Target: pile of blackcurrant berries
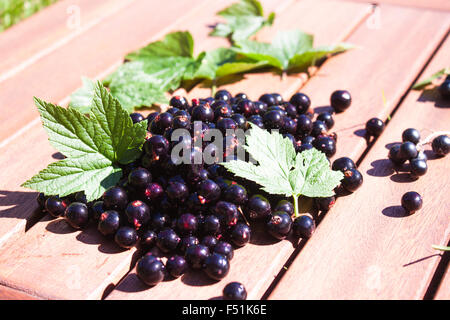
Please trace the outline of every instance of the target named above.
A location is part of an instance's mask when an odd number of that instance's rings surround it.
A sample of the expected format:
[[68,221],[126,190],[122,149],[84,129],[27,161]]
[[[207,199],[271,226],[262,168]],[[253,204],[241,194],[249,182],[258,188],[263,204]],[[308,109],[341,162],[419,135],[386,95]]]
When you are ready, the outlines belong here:
[[[216,163],[207,164],[203,161],[177,164],[171,156],[173,148],[182,144],[188,148],[190,160],[202,158],[202,151],[211,146],[213,153],[230,156],[243,144],[233,136],[225,136],[225,150],[214,149],[212,142],[202,142],[202,148],[193,147],[195,141],[214,128],[224,132],[228,129],[248,129],[251,123],[268,130],[278,130],[291,141],[297,152],[309,149],[316,148],[331,158],[336,152],[336,134],[328,132],[334,125],[332,113],[322,112],[314,119],[309,97],[302,93],[295,93],[288,102],[278,94],[264,94],[256,101],[252,101],[243,92],[233,97],[227,90],[220,90],[212,97],[204,99],[194,99],[190,103],[182,96],[174,96],[167,111],[150,113],[147,118],[137,112],[130,115],[134,123],[148,119],[148,132],[141,157],[136,161],[122,167],[124,174],[119,183],[105,191],[101,199],[88,203],[82,192],[65,197],[39,195],[38,200],[43,210],[56,217],[63,216],[73,228],[81,229],[93,221],[101,234],[112,239],[122,248],[139,247],[143,254],[136,267],[137,274],[142,281],[151,286],[155,285],[167,277],[178,278],[189,269],[202,269],[211,279],[218,280],[223,279],[229,271],[234,249],[245,246],[251,239],[255,221],[261,221],[269,235],[277,239],[284,239],[291,234],[297,237],[309,238],[315,230],[315,219],[310,215],[295,217],[293,204],[282,197],[264,193],[256,183],[236,177]],[[344,157],[333,161],[332,169],[342,171],[345,176],[341,186],[351,192],[359,188],[363,180],[353,161]],[[350,106],[351,98],[349,92],[341,90],[333,93],[331,97],[331,105],[336,112],[342,112]],[[328,211],[335,202],[335,197],[314,199],[318,210]],[[231,289],[227,288],[225,295],[236,298],[246,296],[245,289],[234,283]],[[177,129],[186,129],[191,135],[172,142],[172,133]],[[194,126],[194,122],[201,122],[201,126]]]

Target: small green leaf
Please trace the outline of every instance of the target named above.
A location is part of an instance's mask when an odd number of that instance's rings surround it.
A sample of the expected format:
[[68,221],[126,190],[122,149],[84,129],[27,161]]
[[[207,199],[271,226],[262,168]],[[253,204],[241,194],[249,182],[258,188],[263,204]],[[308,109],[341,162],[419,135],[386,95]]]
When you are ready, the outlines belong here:
[[444,75],[449,75],[450,73],[450,67],[448,68],[444,68],[440,70],[424,80],[417,83],[411,88],[414,90],[421,90],[427,86],[428,85],[432,83],[435,79],[439,78]]
[[83,83],[82,87],[77,90],[70,96],[70,100],[69,107],[77,109],[80,113],[88,114],[91,108],[91,104],[94,94],[94,90],[95,82],[90,79],[86,77],[82,77],[82,83]]

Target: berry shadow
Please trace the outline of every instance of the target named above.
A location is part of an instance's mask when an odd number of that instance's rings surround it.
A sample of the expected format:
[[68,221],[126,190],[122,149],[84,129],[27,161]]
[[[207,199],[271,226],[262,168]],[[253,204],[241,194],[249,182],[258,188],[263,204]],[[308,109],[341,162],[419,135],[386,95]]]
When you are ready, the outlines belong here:
[[395,171],[394,167],[392,163],[389,159],[379,159],[381,160],[376,160],[371,163],[372,168],[368,169],[366,173],[371,176],[380,177],[386,177],[391,175],[395,173]]
[[444,157],[436,155],[432,150],[425,150],[424,152],[427,157],[427,160],[432,160],[441,159]]
[[208,277],[205,273],[200,270],[195,270],[189,269],[186,273],[181,276],[181,281],[185,284],[191,286],[205,286],[210,285],[219,282]]
[[140,280],[135,272],[131,272],[133,273],[130,273],[121,281],[119,285],[114,288],[114,290],[124,292],[131,293],[135,293],[145,291],[153,287],[147,285],[142,281]]
[[385,148],[389,150],[396,145],[400,145],[402,143],[400,142],[391,142],[393,143],[389,143],[385,145]]
[[45,229],[50,232],[56,234],[62,234],[60,235],[66,234],[70,234],[76,232],[77,232],[77,230],[73,228],[66,222],[64,218],[56,218],[55,220],[51,221],[46,225]]
[[391,206],[387,207],[382,210],[382,214],[388,217],[397,218],[401,218],[409,216],[409,215],[403,208],[403,207],[396,205],[398,206]]
[[25,231],[28,231],[30,228],[44,217],[47,214],[40,210],[36,200],[38,193],[34,192],[26,192],[12,191],[0,190],[0,206],[5,208],[0,209],[0,218],[6,218],[10,219],[13,218],[22,219],[26,220]]
[[389,178],[394,182],[399,183],[409,183],[417,180],[417,178],[413,178],[410,173],[397,173],[393,175]]
[[435,87],[435,88],[423,90],[421,94],[418,99],[419,102],[434,102],[434,106],[438,108],[450,108],[450,103],[449,101],[445,101],[440,95],[437,89],[437,87]]
[[319,114],[323,112],[328,112],[332,114],[334,113],[334,109],[330,106],[318,106],[313,109],[314,111],[314,113]]

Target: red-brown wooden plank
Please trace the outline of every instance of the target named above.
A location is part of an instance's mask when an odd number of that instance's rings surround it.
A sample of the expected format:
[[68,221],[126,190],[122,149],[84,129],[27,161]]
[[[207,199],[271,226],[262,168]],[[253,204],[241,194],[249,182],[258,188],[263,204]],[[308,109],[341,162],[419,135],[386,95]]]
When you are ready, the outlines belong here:
[[175,22],[174,17],[182,17],[190,14],[193,20],[196,12],[206,0],[180,1],[168,0],[163,7],[158,0],[135,0],[132,5],[108,17],[101,23],[92,28],[88,32],[76,38],[52,52],[13,77],[4,81],[0,87],[0,124],[0,142],[12,135],[38,116],[37,110],[32,102],[32,96],[38,96],[46,100],[58,102],[79,87],[81,83],[81,76],[95,77],[121,62],[125,54],[140,47],[143,41],[152,36],[159,38],[172,29]]
[[[338,199],[335,206],[321,223],[313,236],[295,260],[269,298],[274,299],[422,299],[429,285],[440,259],[439,253],[433,249],[430,245],[447,243],[450,236],[450,223],[449,218],[450,204],[447,200],[450,176],[445,174],[450,168],[449,157],[436,159],[429,152],[428,171],[426,175],[415,181],[411,180],[408,173],[396,173],[387,157],[387,145],[401,141],[402,130],[412,127],[419,129],[423,138],[433,131],[446,131],[450,122],[449,104],[442,101],[436,90],[423,93],[416,91],[409,92],[382,135],[364,159],[359,168],[364,176],[364,182],[361,188],[352,195]],[[423,208],[414,214],[406,217],[400,205],[402,195],[408,191],[416,191],[423,196]],[[448,38],[440,49],[422,76],[423,79],[450,62],[450,38]]]
[[18,290],[3,286],[0,286],[0,300],[37,300],[37,298],[19,290]]
[[409,6],[413,7],[429,9],[442,10],[450,11],[450,1],[446,0],[377,0],[373,1],[365,0],[350,0],[352,1],[381,4],[389,4],[403,6]]
[[[248,299],[256,299],[261,297],[293,250],[293,245],[288,241],[275,242],[268,238],[266,232],[258,232],[254,237],[251,243],[242,248],[235,251],[235,256],[231,262],[230,272],[226,278],[218,283],[207,280],[205,274],[193,272],[177,280],[160,283],[155,287],[149,289],[139,281],[134,269],[106,299],[206,299],[220,296],[223,287],[226,283],[234,280],[243,282],[248,290]],[[330,1],[323,2],[321,6],[317,6],[315,1],[305,0],[288,7],[283,12],[277,19],[283,21],[292,28],[309,29],[325,41],[331,42],[343,40],[350,28],[350,24],[357,25],[366,15],[366,6],[347,4],[345,10],[339,11],[340,19],[328,19],[337,10],[336,2]],[[315,31],[312,26],[313,18],[299,20],[296,15],[289,14],[292,12],[306,12],[317,21],[322,21]],[[242,80],[240,90],[247,92],[252,88],[247,85],[251,83]],[[272,35],[279,29],[273,28]],[[268,28],[265,32],[269,32]]]
[[450,300],[450,269],[447,268],[447,270],[442,280],[434,298],[434,299],[439,300]]
[[127,6],[131,5],[134,0],[100,0],[96,1],[86,0],[64,0],[56,3],[48,7],[1,33],[0,38],[0,83],[6,79],[14,76],[14,75],[64,44],[98,24],[106,17],[117,12]]

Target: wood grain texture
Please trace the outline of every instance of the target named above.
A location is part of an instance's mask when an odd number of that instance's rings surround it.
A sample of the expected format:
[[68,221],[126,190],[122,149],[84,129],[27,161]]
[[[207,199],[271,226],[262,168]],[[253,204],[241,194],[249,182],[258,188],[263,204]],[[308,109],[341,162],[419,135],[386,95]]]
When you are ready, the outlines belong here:
[[131,266],[133,256],[137,250],[122,250],[111,240],[106,240],[93,226],[83,231],[77,231],[70,227],[64,219],[51,220],[47,217],[39,222],[28,231],[25,236],[7,243],[4,247],[0,259],[0,284],[6,286],[18,289],[33,296],[45,299],[100,299],[105,289],[112,284],[116,284]]
[[3,32],[0,37],[0,82],[13,76],[18,72],[37,61],[43,56],[48,54],[77,36],[85,32],[102,21],[106,17],[117,12],[126,6],[132,4],[133,0],[100,0],[96,1],[84,0],[64,0],[56,3],[35,14],[29,18],[17,24]]
[[0,300],[38,300],[38,298],[37,298],[19,290],[18,290],[3,286],[0,286]]
[[[166,7],[159,5],[160,1],[152,0],[135,0],[132,5],[104,19],[102,23],[95,26],[86,33],[76,38],[52,52],[13,77],[4,81],[0,87],[0,124],[0,141],[4,140],[38,116],[37,111],[32,101],[32,96],[37,96],[47,101],[58,102],[81,86],[81,76],[96,78],[109,70],[112,66],[120,64],[125,54],[142,46],[143,42],[152,36],[156,39],[160,38],[166,33],[171,31],[175,22],[174,18],[196,13],[201,4],[205,4],[206,0],[181,1],[169,0]],[[148,18],[151,12],[152,19]]]
[[434,298],[436,300],[450,300],[450,270],[448,267],[447,270],[444,276],[436,294]]
[[[353,30],[371,11],[371,6],[364,4],[324,0],[319,2],[314,0],[302,0],[289,5],[283,6],[283,17],[275,19],[273,27],[261,30],[257,35],[258,41],[271,42],[276,33],[280,31],[299,29],[305,32],[314,34],[314,46],[329,45],[343,41]],[[308,79],[307,74],[301,74],[287,75],[283,80],[279,75],[275,75],[271,73],[266,72],[262,73],[246,74],[242,80],[234,83],[221,86],[220,89],[224,89],[229,90],[232,94],[236,94],[245,90],[248,96],[252,99],[256,99],[262,94],[267,92],[268,88],[273,92],[283,93],[285,98],[288,98],[300,88]],[[210,89],[199,86],[191,91],[188,96],[191,98],[206,97],[210,95]],[[327,23],[317,23],[317,19],[318,15],[326,17]],[[340,18],[345,17],[352,20],[344,22]],[[337,28],[329,28],[327,27],[334,24]],[[307,16],[302,13],[308,12]]]
[[429,9],[442,10],[450,11],[450,1],[446,0],[376,0],[372,1],[366,0],[350,0],[352,1],[381,4],[389,4],[401,6],[407,6],[421,8]]
[[[266,233],[257,228],[258,232],[254,237],[251,243],[242,248],[235,251],[235,256],[231,262],[230,271],[226,278],[219,282],[213,282],[207,279],[204,274],[197,272],[192,272],[176,280],[163,282],[150,289],[139,281],[134,269],[106,299],[208,299],[220,296],[224,285],[231,281],[239,281],[245,284],[248,294],[248,299],[260,299],[294,249],[294,244],[288,240],[277,242],[269,239]],[[347,6],[345,11],[340,11],[341,19],[327,19],[336,8],[333,2],[328,2],[329,6],[316,6],[313,1],[304,1],[310,5],[306,7],[302,0],[286,10],[286,12],[293,10],[300,12],[300,8],[307,11],[318,20],[323,21],[317,29],[311,31],[330,42],[341,40],[346,36],[349,29],[365,17],[365,6],[357,6],[352,9],[352,5]],[[294,15],[285,15],[285,11],[277,18],[293,28],[303,28],[303,23],[312,28],[309,20],[300,20]],[[252,82],[242,80],[240,88],[243,92],[251,91]],[[337,38],[326,39],[326,35]],[[283,89],[279,92],[284,94]]]
[[360,47],[328,60],[301,90],[311,98],[312,106],[316,112],[330,111],[329,100],[332,92],[339,89],[347,89],[352,95],[352,104],[346,112],[334,115],[335,125],[330,131],[338,133],[338,140],[346,143],[339,143],[335,157],[348,156],[356,161],[367,147],[367,142],[364,137],[366,121],[373,117],[385,120],[398,103],[403,95],[413,82],[433,52],[442,40],[450,27],[450,14],[416,9],[383,5],[379,7],[381,14],[379,24],[372,22],[370,17],[346,40]]
[[[442,102],[435,89],[423,92],[410,91],[382,135],[364,159],[359,168],[364,176],[364,182],[361,188],[351,195],[338,199],[336,204],[319,226],[314,235],[295,260],[269,298],[274,299],[422,299],[427,289],[440,258],[439,252],[432,249],[431,244],[446,244],[450,236],[450,223],[449,218],[450,204],[447,200],[450,176],[442,173],[450,170],[449,158],[434,158],[432,152],[426,151],[429,157],[427,174],[414,182],[405,171],[395,172],[387,156],[388,150],[387,146],[400,141],[403,129],[414,127],[420,131],[423,138],[432,131],[448,130],[450,121],[450,104]],[[422,195],[424,203],[422,209],[407,217],[400,205],[402,195],[409,191],[415,191]],[[450,39],[447,39],[422,76],[423,79],[438,70],[450,60]]]

